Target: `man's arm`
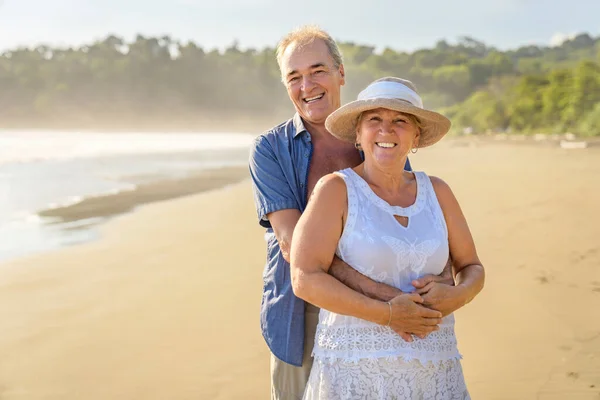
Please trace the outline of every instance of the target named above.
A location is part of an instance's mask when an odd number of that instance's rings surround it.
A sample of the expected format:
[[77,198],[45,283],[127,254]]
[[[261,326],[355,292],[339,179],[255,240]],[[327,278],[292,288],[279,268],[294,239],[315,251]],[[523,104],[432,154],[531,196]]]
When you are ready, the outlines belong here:
[[403,293],[401,290],[389,285],[375,281],[362,274],[353,268],[337,256],[335,256],[328,272],[328,273],[347,286],[356,291],[370,298],[386,302]]
[[266,228],[270,227],[270,223],[267,218],[267,214],[282,210],[298,209],[299,206],[290,186],[289,182],[281,166],[277,155],[268,139],[266,135],[261,135],[254,141],[250,151],[249,168],[252,182],[254,202],[260,225]]
[[289,264],[290,260],[290,252],[293,232],[301,214],[298,209],[283,209],[267,214],[267,217],[275,234],[283,257]]
[[[328,273],[351,289],[375,300],[388,301],[402,293],[399,289],[383,283],[377,282],[360,273],[336,256],[333,260]],[[267,215],[279,244],[282,254],[286,261],[290,262],[290,252],[293,234],[295,228],[301,214],[299,210],[295,209],[287,209],[274,212]]]

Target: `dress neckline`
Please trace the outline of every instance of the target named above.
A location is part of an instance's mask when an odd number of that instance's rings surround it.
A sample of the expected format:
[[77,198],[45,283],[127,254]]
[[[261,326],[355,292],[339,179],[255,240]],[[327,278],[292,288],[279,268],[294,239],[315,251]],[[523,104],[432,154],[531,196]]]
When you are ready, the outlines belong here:
[[360,190],[369,200],[379,208],[393,215],[408,217],[415,215],[421,211],[425,203],[425,189],[423,179],[424,177],[422,172],[413,172],[417,186],[417,193],[414,203],[406,207],[392,205],[377,195],[370,186],[367,181],[351,168],[348,169],[353,178],[357,183]]

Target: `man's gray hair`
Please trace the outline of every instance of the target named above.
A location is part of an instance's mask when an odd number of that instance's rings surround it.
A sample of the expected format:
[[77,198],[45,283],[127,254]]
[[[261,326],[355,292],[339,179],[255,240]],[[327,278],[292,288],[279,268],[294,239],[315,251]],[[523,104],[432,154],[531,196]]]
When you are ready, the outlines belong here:
[[318,39],[323,40],[326,45],[333,60],[336,70],[344,62],[338,46],[334,39],[326,32],[317,26],[313,25],[306,25],[298,28],[285,35],[279,42],[276,51],[277,62],[281,72],[281,61],[284,53],[289,46],[294,43],[302,46],[309,44]]

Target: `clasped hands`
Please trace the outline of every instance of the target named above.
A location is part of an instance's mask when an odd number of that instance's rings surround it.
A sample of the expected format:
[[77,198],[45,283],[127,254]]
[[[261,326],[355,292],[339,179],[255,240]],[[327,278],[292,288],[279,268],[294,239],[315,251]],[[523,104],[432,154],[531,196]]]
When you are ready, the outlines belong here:
[[390,300],[391,317],[389,326],[407,342],[413,342],[413,335],[423,339],[430,333],[438,330],[442,318],[459,308],[461,303],[460,299],[461,295],[460,289],[454,285],[454,281],[450,273],[450,276],[427,275],[412,282],[416,290],[411,293],[402,293]]

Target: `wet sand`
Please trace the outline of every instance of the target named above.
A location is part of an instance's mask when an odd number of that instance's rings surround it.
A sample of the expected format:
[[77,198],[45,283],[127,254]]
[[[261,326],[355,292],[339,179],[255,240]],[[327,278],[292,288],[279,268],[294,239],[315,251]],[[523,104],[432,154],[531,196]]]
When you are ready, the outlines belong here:
[[79,220],[100,217],[108,217],[129,212],[139,205],[173,199],[223,187],[227,185],[234,184],[248,178],[248,166],[240,166],[206,170],[193,173],[188,177],[176,179],[165,179],[137,185],[134,190],[126,191],[87,198],[78,203],[39,211],[38,215],[53,223],[69,222]]

